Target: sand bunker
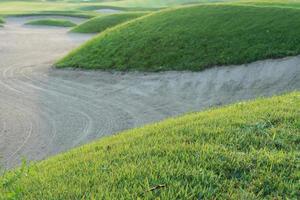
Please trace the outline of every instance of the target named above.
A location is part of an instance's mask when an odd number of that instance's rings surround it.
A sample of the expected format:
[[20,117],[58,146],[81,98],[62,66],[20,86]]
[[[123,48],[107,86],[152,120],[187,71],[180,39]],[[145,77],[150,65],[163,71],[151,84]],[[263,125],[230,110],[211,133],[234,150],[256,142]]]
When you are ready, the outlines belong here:
[[100,9],[96,10],[96,12],[104,14],[113,14],[123,12],[123,11],[115,9]]
[[300,57],[292,57],[284,59],[263,61],[241,66],[219,67],[195,73],[191,72],[137,73],[118,73],[72,70],[58,70],[50,67],[53,62],[81,43],[88,39],[91,35],[75,34],[68,34],[66,29],[42,28],[38,29],[22,26],[25,18],[8,18],[4,29],[0,29],[0,152],[4,166],[8,168],[20,164],[20,158],[25,157],[29,160],[38,160],[88,142],[106,135],[110,135],[122,130],[161,120],[167,117],[179,115],[187,112],[203,110],[208,107],[230,103],[262,96],[268,96],[294,90],[300,88]]

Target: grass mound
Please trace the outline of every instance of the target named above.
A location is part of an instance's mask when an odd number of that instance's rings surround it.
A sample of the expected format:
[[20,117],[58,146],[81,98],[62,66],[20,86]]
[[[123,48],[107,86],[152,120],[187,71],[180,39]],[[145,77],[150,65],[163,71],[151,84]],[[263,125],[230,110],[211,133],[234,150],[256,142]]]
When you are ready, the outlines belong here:
[[218,109],[212,109],[204,112],[189,114],[179,118],[169,119],[159,123],[127,131],[121,134],[109,137],[35,164],[28,168],[24,168],[12,171],[0,177],[0,195],[9,195],[22,199],[163,199],[296,199],[300,195],[299,191],[300,121],[300,93],[296,92],[287,95],[237,104]]
[[2,27],[4,23],[4,21],[1,17],[0,19],[0,27]]
[[120,14],[114,14],[102,16],[97,17],[87,21],[75,27],[71,30],[72,32],[83,33],[96,33],[101,32],[107,29],[117,25],[136,18],[140,17],[147,13],[124,13]]
[[218,65],[224,65],[248,63],[262,59],[283,57],[300,53],[300,40],[298,36],[300,33],[300,24],[298,23],[300,16],[299,10],[295,9],[268,7],[260,7],[229,5],[212,5],[200,6],[198,5],[162,11],[154,13],[101,33],[101,34],[74,51],[61,60],[56,63],[57,67],[77,67],[91,69],[116,70],[131,70],[152,71],[175,70],[191,70],[195,71]]
[[54,26],[65,27],[69,27],[76,26],[76,24],[72,22],[67,20],[53,19],[42,19],[38,20],[33,20],[26,23],[26,25],[30,25],[47,26]]

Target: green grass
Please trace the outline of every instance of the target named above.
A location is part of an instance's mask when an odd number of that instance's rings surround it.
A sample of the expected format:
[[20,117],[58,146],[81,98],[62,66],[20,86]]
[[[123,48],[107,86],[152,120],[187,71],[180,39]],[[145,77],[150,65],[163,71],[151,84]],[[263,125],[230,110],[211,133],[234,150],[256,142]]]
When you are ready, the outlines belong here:
[[5,22],[1,17],[0,20],[0,27],[2,27]]
[[300,7],[300,1],[298,0],[241,0],[236,3],[246,5],[252,5],[264,7],[275,7],[288,8],[292,8],[299,9]]
[[28,16],[62,16],[73,17],[84,18],[88,19],[97,16],[96,14],[84,12],[84,13],[79,12],[75,11],[41,11],[41,12],[24,13],[12,14],[8,15],[11,16],[19,17]]
[[80,7],[80,4],[78,5],[70,3],[60,2],[48,2],[22,1],[0,1],[0,14],[4,15],[19,14],[28,14],[37,12],[54,11],[70,10],[74,11],[76,9]]
[[110,6],[122,7],[127,8],[162,8],[171,7],[179,5],[187,4],[206,3],[210,3],[229,2],[234,2],[238,0],[123,0],[119,1],[113,1],[100,3],[103,5]]
[[[46,1],[40,0],[0,0],[0,15],[9,15],[28,14],[46,12],[66,12],[64,13],[72,12],[77,13],[82,15],[85,14],[98,15],[99,13],[93,11],[101,8],[116,8],[121,10],[130,11],[141,11],[157,9],[189,2],[195,2],[195,0],[139,0],[104,0],[106,1],[98,0],[92,0],[88,2],[84,2],[79,0],[50,0]],[[196,0],[196,2],[211,2],[211,0]]]
[[90,19],[90,20],[83,23],[75,27],[71,30],[72,32],[85,33],[96,33],[101,32],[107,29],[117,25],[125,22],[142,16],[146,14],[147,13],[122,13],[120,14],[114,14],[101,16],[94,18]]
[[300,53],[300,40],[298,36],[300,33],[300,13],[298,9],[228,5],[206,5],[204,6],[192,6],[156,12],[132,21],[104,32],[82,46],[72,52],[56,64],[57,67],[75,67],[90,69],[115,70],[120,70],[125,71],[130,70],[153,71],[176,70],[191,70],[196,71],[215,66],[247,63],[263,59],[274,58],[296,55]]
[[100,4],[98,3],[81,3],[77,2],[57,1],[6,1],[0,0],[0,16],[6,16],[39,15],[59,15],[79,17],[93,17],[99,15],[99,13],[87,10],[81,9],[88,6],[92,7]]
[[297,199],[300,194],[299,190],[300,128],[300,92],[295,92],[290,94],[271,98],[239,103],[233,105],[198,113],[193,113],[180,117],[166,120],[159,123],[127,131],[117,135],[111,136],[32,165],[32,166],[14,170],[5,174],[0,179],[0,194],[5,200],[5,194],[17,199],[201,199]]
[[141,7],[123,7],[117,6],[101,5],[93,5],[91,6],[84,6],[80,8],[80,10],[85,11],[96,11],[102,9],[110,9],[122,11],[156,11],[162,8],[154,8],[148,7],[150,8],[146,7],[145,8]]
[[67,20],[53,19],[42,19],[38,20],[33,20],[26,23],[26,25],[30,25],[45,26],[54,26],[65,27],[69,27],[76,26],[76,24],[72,22]]

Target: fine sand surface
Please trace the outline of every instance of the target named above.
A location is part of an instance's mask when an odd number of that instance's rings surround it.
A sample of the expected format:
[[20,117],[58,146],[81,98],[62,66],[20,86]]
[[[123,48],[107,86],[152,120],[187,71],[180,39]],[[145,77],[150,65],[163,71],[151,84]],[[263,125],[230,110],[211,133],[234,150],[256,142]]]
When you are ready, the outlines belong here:
[[40,27],[36,28],[22,25],[29,18],[8,18],[4,28],[0,28],[0,151],[3,165],[8,168],[18,165],[22,157],[31,160],[38,160],[104,136],[113,134],[122,130],[161,120],[167,117],[179,115],[187,112],[198,111],[212,106],[221,105],[262,96],[268,96],[294,90],[300,89],[300,56],[283,59],[262,61],[240,66],[220,67],[198,72],[130,73],[114,73],[95,71],[65,70],[53,69],[51,66],[55,60],[61,57],[71,49],[88,39],[92,35],[74,34],[68,34],[66,28]]
[[112,9],[99,9],[95,11],[102,14],[112,14],[124,12],[122,10]]

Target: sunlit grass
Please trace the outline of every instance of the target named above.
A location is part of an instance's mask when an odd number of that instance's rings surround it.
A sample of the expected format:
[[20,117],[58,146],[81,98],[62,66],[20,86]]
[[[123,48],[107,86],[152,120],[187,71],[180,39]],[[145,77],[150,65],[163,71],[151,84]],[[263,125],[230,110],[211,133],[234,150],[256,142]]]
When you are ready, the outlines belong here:
[[146,14],[147,13],[129,13],[114,14],[101,16],[94,18],[91,19],[75,27],[71,30],[72,32],[85,33],[98,33],[103,31],[107,29],[117,25],[125,22],[142,16]]
[[75,67],[91,69],[116,70],[120,70],[125,71],[129,70],[152,71],[179,70],[189,70],[198,71],[213,66],[239,64],[247,63],[263,59],[276,58],[287,56],[296,55],[300,53],[300,22],[299,24],[300,13],[298,9],[291,9],[271,7],[263,7],[228,5],[203,5],[195,6],[182,7],[160,11],[132,21],[104,32],[82,46],[72,52],[57,63],[57,67]]
[[92,143],[51,158],[26,168],[14,170],[0,178],[0,195],[7,195],[19,199],[165,199],[296,199],[300,195],[299,191],[300,121],[300,93],[296,92],[282,96],[240,103],[217,109],[213,109],[203,112],[190,114],[180,117],[166,120],[159,123],[127,131]]

